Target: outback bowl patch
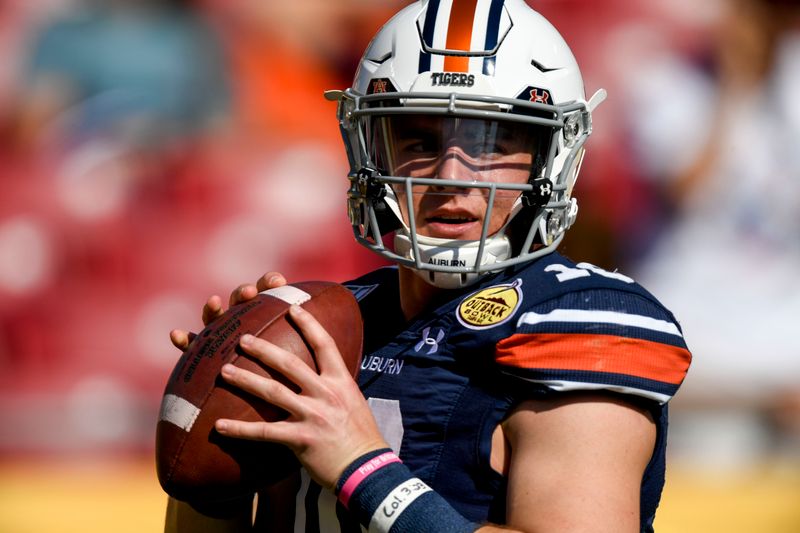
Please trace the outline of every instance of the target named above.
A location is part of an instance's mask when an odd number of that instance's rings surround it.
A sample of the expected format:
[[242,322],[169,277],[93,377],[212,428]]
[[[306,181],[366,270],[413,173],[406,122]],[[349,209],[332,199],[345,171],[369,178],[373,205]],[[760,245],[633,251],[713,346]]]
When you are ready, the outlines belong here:
[[471,329],[483,329],[497,326],[511,319],[522,302],[521,279],[517,279],[513,283],[492,286],[478,291],[465,298],[458,307],[456,312],[459,322],[464,326]]

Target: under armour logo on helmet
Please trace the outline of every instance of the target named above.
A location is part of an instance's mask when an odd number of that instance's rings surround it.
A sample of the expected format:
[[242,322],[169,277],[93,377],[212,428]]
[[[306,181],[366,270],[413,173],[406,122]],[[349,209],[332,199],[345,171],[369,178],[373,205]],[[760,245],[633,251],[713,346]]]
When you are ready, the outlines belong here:
[[381,93],[387,93],[387,84],[388,86],[387,80],[379,79],[372,81],[372,94]]
[[438,351],[439,343],[443,340],[445,333],[443,329],[438,329],[435,339],[430,336],[431,327],[427,327],[422,331],[423,339],[415,345],[414,352],[420,352],[425,346],[429,346],[426,354],[430,355]]
[[522,194],[523,205],[531,207],[542,207],[546,205],[550,198],[553,191],[552,184],[548,178],[542,177],[534,179],[531,183],[531,190]]
[[534,88],[530,91],[530,101],[535,103],[548,104],[550,99],[550,95],[548,91],[544,89]]

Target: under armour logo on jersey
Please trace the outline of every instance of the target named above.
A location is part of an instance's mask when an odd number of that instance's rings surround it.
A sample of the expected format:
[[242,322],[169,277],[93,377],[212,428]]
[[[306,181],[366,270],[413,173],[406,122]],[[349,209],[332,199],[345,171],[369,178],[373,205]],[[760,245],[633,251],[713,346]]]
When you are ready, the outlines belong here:
[[428,327],[423,330],[423,339],[415,345],[414,351],[420,353],[427,345],[427,352],[424,352],[429,355],[437,352],[439,347],[439,343],[444,339],[445,333],[443,329],[438,328],[435,340],[431,335],[431,328]]

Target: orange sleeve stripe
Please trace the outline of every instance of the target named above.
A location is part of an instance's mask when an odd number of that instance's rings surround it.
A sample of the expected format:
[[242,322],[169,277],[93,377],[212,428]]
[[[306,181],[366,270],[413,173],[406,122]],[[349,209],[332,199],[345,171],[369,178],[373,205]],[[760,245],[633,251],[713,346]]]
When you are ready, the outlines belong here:
[[[458,50],[469,51],[471,48],[471,44],[473,25],[477,4],[477,0],[457,0],[452,3],[451,11],[449,20],[446,44],[446,49],[451,50]],[[446,56],[444,63],[444,71],[449,72],[468,72],[469,64],[469,58],[462,56]]]
[[516,334],[498,343],[496,351],[496,360],[501,365],[529,369],[552,369],[612,373],[628,375],[678,385],[683,381],[691,361],[691,353],[684,348],[646,340],[608,335],[576,334]]

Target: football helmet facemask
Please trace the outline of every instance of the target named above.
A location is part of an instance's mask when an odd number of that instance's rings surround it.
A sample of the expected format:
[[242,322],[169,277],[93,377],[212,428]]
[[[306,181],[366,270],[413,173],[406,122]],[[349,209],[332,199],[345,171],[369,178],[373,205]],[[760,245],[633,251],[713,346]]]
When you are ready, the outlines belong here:
[[[571,51],[555,28],[522,0],[422,0],[403,9],[382,28],[366,49],[351,89],[326,93],[327,98],[339,100],[338,117],[350,165],[348,211],[356,240],[369,249],[416,272],[432,285],[444,288],[466,287],[482,276],[554,251],[575,219],[578,205],[571,195],[583,157],[585,143],[592,130],[591,112],[606,96],[602,89],[587,103],[580,71]],[[479,238],[468,240],[440,238],[419,233],[415,196],[438,194],[482,194],[487,202]],[[435,169],[444,157],[456,157],[472,171],[467,179],[439,176]],[[524,172],[522,179],[508,180],[508,168]],[[387,246],[383,239],[394,231],[393,247]],[[455,143],[459,146],[457,155],[445,155]],[[517,154],[509,166],[507,154]]]

